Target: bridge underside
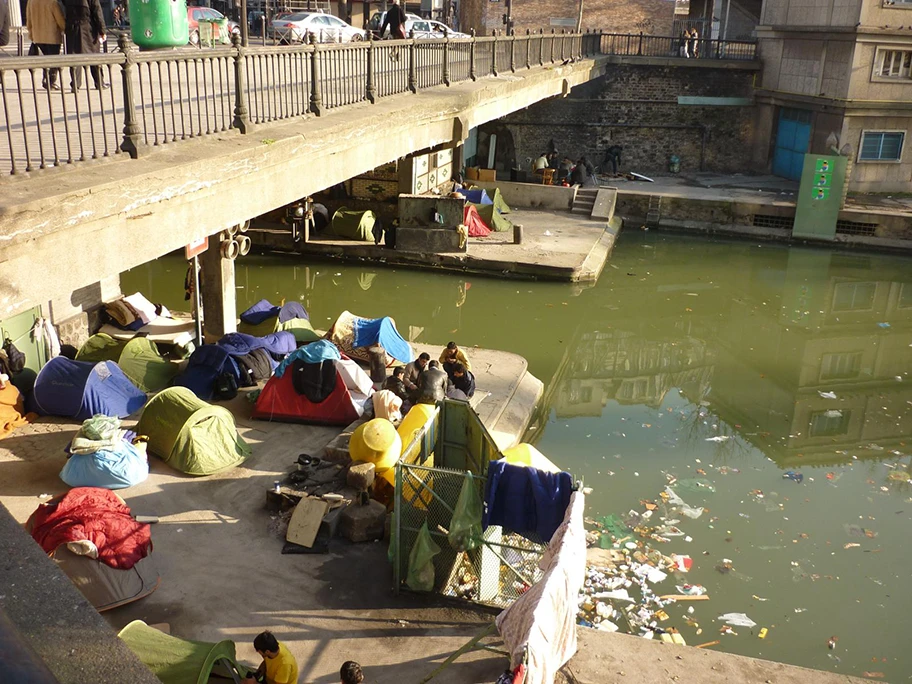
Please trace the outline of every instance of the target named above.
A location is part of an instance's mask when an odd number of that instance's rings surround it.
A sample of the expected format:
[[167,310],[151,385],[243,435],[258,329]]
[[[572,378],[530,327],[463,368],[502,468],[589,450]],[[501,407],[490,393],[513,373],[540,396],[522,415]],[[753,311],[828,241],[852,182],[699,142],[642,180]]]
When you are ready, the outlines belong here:
[[51,171],[0,185],[0,319],[92,284],[173,251],[197,239],[272,210],[414,152],[461,143],[472,128],[548,98],[567,94],[571,88],[604,74],[605,58],[595,58],[555,67],[537,69],[518,75],[510,74],[390,98],[284,124],[260,128],[245,136],[232,132],[196,141],[164,146],[137,160],[124,159],[83,165],[81,169]]

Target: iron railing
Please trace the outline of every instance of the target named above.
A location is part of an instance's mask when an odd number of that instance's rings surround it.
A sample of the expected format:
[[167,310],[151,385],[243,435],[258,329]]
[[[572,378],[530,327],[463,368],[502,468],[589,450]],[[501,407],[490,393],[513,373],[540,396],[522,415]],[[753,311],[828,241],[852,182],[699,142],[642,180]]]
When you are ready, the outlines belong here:
[[692,41],[685,41],[683,37],[657,36],[641,34],[601,34],[601,42],[599,49],[600,54],[636,57],[674,57],[703,60],[721,60],[751,61],[757,59],[757,43],[750,41],[738,41],[700,38]]
[[[201,50],[193,48],[141,53],[122,35],[116,50],[108,54],[12,58],[0,60],[0,94],[2,98],[0,141],[0,171],[15,175],[126,154],[134,158],[155,147],[236,129],[242,134],[252,131],[254,126],[279,122],[408,92],[573,61],[601,54],[617,55],[676,56],[680,39],[590,32],[577,34],[540,32],[521,35],[481,37],[464,39],[369,41],[360,43],[241,46],[236,36],[234,45]],[[754,59],[753,43],[699,40],[697,58]],[[58,89],[42,86],[55,79]],[[81,80],[81,87],[73,90],[70,85]]]

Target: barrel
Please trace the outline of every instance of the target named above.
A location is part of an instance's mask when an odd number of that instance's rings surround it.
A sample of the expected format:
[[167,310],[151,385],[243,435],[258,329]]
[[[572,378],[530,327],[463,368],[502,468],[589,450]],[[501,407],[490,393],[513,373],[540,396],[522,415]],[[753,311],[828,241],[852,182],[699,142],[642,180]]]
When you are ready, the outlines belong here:
[[182,46],[188,44],[189,36],[188,14],[186,0],[128,0],[132,41],[142,49],[152,49]]

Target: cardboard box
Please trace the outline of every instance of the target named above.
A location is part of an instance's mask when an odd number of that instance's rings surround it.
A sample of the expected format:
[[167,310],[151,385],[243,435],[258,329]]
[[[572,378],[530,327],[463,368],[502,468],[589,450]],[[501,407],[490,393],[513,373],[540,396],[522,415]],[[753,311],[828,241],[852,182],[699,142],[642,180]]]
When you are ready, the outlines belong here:
[[492,169],[477,169],[478,175],[477,180],[482,181],[488,181],[492,182],[496,181],[496,170]]

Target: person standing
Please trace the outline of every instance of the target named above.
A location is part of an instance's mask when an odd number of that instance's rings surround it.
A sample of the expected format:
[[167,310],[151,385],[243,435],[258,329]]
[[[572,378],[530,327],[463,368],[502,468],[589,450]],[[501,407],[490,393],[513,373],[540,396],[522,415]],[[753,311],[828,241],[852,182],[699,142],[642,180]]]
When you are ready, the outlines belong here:
[[698,54],[699,36],[697,29],[692,27],[690,34],[689,49],[689,56],[692,58],[698,58]]
[[681,57],[688,58],[689,56],[689,49],[690,35],[689,31],[685,28],[682,32],[680,39],[679,53]]
[[392,0],[392,4],[384,17],[380,30],[380,34],[381,38],[385,35],[387,27],[389,27],[392,39],[403,39],[406,37],[405,30],[405,23],[406,19],[405,14],[399,4],[399,0]]
[[[33,47],[34,54],[53,55],[59,55],[61,47],[65,21],[63,10],[58,0],[29,0],[26,9],[26,24]],[[45,89],[60,90],[58,79],[59,69],[54,68],[44,71],[42,85]]]
[[[64,0],[65,18],[65,32],[67,44],[67,54],[96,54],[101,52],[101,46],[106,39],[104,18],[99,0]],[[72,67],[71,72],[71,88],[74,93],[82,87],[83,71],[82,67]],[[92,66],[91,71],[97,90],[109,87],[104,81],[100,66]]]

